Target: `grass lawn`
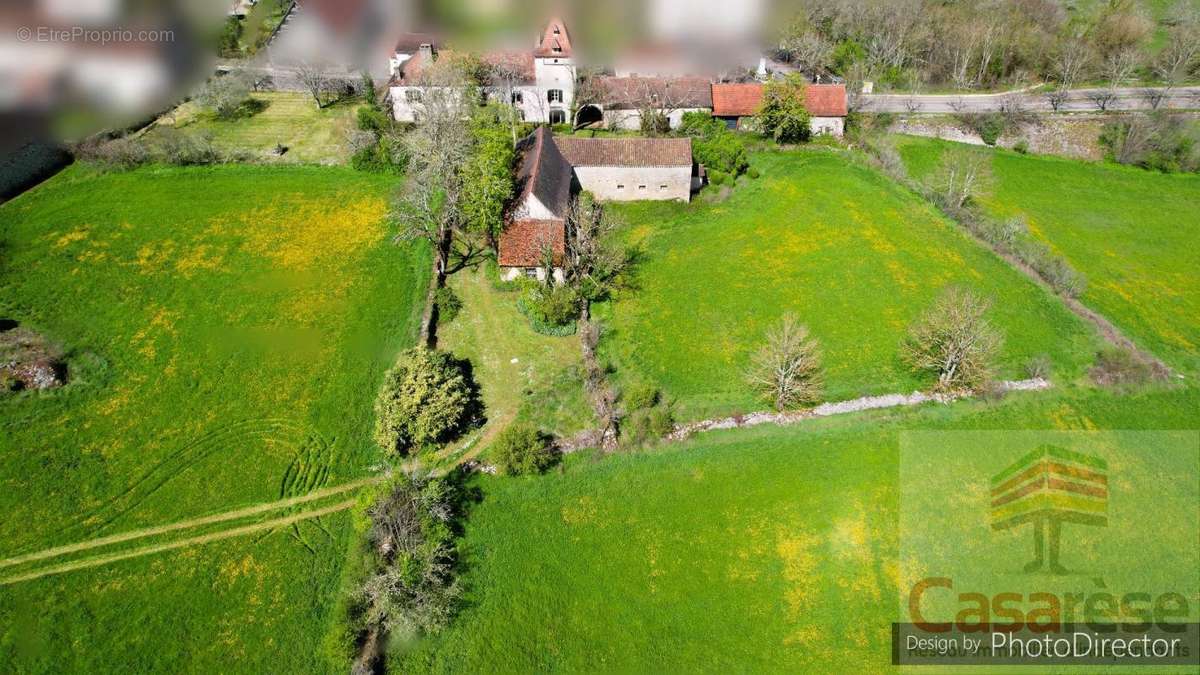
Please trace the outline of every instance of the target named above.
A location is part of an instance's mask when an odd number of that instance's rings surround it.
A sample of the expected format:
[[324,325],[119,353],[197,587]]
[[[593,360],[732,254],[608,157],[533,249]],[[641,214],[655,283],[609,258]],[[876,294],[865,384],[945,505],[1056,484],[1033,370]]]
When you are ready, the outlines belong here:
[[515,419],[522,418],[538,425],[545,431],[567,434],[589,426],[591,412],[582,390],[582,358],[578,336],[555,337],[536,334],[515,307],[516,294],[497,291],[482,266],[452,275],[448,282],[464,306],[456,319],[438,326],[439,347],[471,361],[486,409],[487,423],[480,434],[474,434],[466,441],[472,445],[464,450],[471,454],[485,449],[493,436]]
[[346,169],[306,167],[147,168],[99,175],[77,165],[1,207],[0,315],[41,331],[68,349],[71,382],[61,390],[0,397],[0,609],[0,661],[15,671],[320,671],[328,667],[319,654],[350,532],[346,511],[268,528],[243,536],[6,585],[13,575],[101,553],[128,551],[304,512],[304,505],[30,563],[8,564],[12,556],[310,493],[365,477],[379,457],[370,438],[373,400],[382,375],[398,351],[414,341],[428,275],[427,252],[392,245],[383,217],[393,181]]
[[635,289],[598,311],[610,328],[601,347],[623,377],[648,378],[678,401],[683,418],[763,408],[744,382],[743,373],[751,354],[783,312],[795,312],[822,344],[829,400],[926,387],[930,380],[912,374],[899,359],[899,345],[908,327],[948,285],[964,285],[993,299],[992,317],[1006,335],[1001,376],[1023,377],[1023,364],[1035,354],[1049,354],[1060,377],[1068,380],[1081,372],[1092,357],[1096,342],[1093,332],[1052,297],[973,241],[916,197],[875,172],[834,153],[816,150],[785,153],[755,153],[751,163],[762,172],[758,180],[743,179],[728,201],[717,204],[638,203],[615,209],[626,221],[627,238],[644,251]]
[[[1115,397],[1105,392],[1077,390],[1014,395],[996,403],[970,402],[828,419],[792,428],[762,428],[712,433],[652,452],[611,456],[599,462],[575,456],[564,473],[521,479],[480,477],[483,499],[472,511],[465,536],[467,607],[449,631],[394,656],[388,667],[404,672],[880,672],[890,670],[890,622],[900,619],[900,536],[899,437],[907,430],[995,430],[1196,429],[1200,397],[1195,389]],[[1183,574],[1181,591],[1195,595],[1195,576],[1182,560],[1195,560],[1196,541],[1164,544],[1163,529],[1180,527],[1176,535],[1195,534],[1198,495],[1193,471],[1158,483],[1163,509],[1173,517],[1124,529],[1123,536],[1150,536],[1150,545],[1118,551],[1128,569],[1143,569],[1127,557],[1146,560],[1154,550],[1175,561],[1157,568]],[[1027,530],[1010,546],[988,542],[982,557],[1008,555],[1023,563],[1028,553]],[[1093,591],[1093,579],[1074,575],[1062,580]],[[1068,564],[1077,560],[1079,549],[1065,549]],[[979,461],[1004,464],[1009,458],[984,457]],[[986,491],[976,514],[987,513]],[[1108,572],[1109,589],[1122,588]]]
[[[159,124],[193,132],[210,132],[214,145],[227,152],[241,151],[251,153],[256,159],[289,163],[312,163],[329,164],[344,163],[348,158],[346,134],[355,127],[357,110],[363,103],[357,99],[337,103],[319,110],[309,95],[299,92],[260,92],[252,94],[251,99],[263,106],[261,110],[232,120],[221,120],[198,108],[194,102],[186,102],[159,120]],[[273,155],[277,144],[285,145],[289,150],[282,156]]]
[[[1033,234],[1050,245],[1088,278],[1083,302],[1106,316],[1138,343],[1173,366],[1195,373],[1200,371],[1200,277],[1196,268],[1196,251],[1200,249],[1200,175],[1169,175],[1127,167],[997,151],[979,150],[992,153],[993,186],[982,202],[995,216],[1025,215]],[[935,167],[948,143],[902,136],[898,148],[914,176],[923,176]]]

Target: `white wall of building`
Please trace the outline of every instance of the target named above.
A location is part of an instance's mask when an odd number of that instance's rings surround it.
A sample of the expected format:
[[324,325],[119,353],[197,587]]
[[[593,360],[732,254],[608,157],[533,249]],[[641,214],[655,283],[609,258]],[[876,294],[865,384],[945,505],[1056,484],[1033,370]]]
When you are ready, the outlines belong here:
[[[603,110],[604,127],[627,130],[639,130],[641,122],[640,110],[619,109],[621,110]],[[684,113],[697,111],[710,112],[710,108],[685,108],[671,111],[668,115],[669,122],[672,129],[680,127]]]
[[840,117],[810,117],[810,130],[813,135],[832,135],[838,137],[843,136],[844,130],[844,118]]
[[614,201],[655,200],[673,200],[686,201],[690,200],[691,180],[691,166],[669,167],[606,167],[576,166],[574,171],[582,189],[590,192],[599,199]]
[[[501,267],[500,274],[502,280],[509,281],[525,276],[535,278],[539,281],[545,281],[546,275],[546,271],[544,267],[509,267]],[[553,267],[552,274],[556,283],[562,283],[565,278],[563,268],[559,267]]]

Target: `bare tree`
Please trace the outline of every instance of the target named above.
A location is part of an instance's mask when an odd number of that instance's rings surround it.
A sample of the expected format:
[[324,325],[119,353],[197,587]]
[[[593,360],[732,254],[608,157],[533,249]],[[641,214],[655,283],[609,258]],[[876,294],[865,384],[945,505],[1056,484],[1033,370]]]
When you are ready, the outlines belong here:
[[1102,112],[1107,111],[1108,107],[1116,100],[1116,92],[1111,88],[1106,88],[1089,91],[1087,95],[1088,98],[1098,110]]
[[578,290],[584,316],[588,316],[588,304],[603,297],[619,284],[622,276],[632,263],[632,257],[618,242],[614,234],[618,222],[588,193],[584,192],[572,201],[567,217],[565,278]]
[[1171,28],[1169,41],[1159,54],[1154,65],[1154,72],[1163,81],[1167,93],[1179,83],[1187,78],[1200,60],[1200,27],[1195,24],[1182,24]]
[[950,108],[955,112],[962,112],[966,109],[967,103],[965,97],[959,96],[949,102]]
[[603,93],[606,109],[622,109],[635,111],[627,119],[633,114],[637,116],[642,132],[651,135],[666,133],[669,129],[671,116],[683,109],[697,106],[687,82],[662,78],[647,78],[631,77],[618,80],[608,80],[608,85],[603,87]]
[[1153,110],[1157,110],[1166,98],[1168,92],[1166,88],[1148,87],[1142,89],[1140,93],[1141,97]]
[[902,349],[903,357],[915,371],[934,372],[938,377],[937,388],[942,391],[979,388],[992,377],[992,366],[1004,339],[985,317],[991,304],[971,291],[959,288],[950,288],[945,291],[934,304],[911,328]]
[[521,90],[521,85],[526,84],[529,77],[527,69],[513,59],[503,59],[487,65],[488,92],[498,101],[510,127],[513,147],[516,147],[518,140],[518,129],[522,120],[520,111],[517,106],[519,101],[523,106],[526,92]]
[[923,105],[915,96],[910,96],[903,102],[908,113],[912,114],[918,112],[922,109]]
[[1067,89],[1059,87],[1045,94],[1045,97],[1050,106],[1053,111],[1058,112],[1067,100],[1069,94]]
[[801,325],[794,315],[786,314],[774,328],[768,332],[766,344],[753,355],[746,377],[751,386],[765,399],[771,401],[776,410],[781,411],[801,405],[818,401],[823,389],[820,352],[817,341],[810,337],[807,327]]
[[789,58],[792,63],[805,72],[816,78],[827,72],[832,63],[833,44],[814,31],[808,31],[800,35],[786,37],[781,43],[781,48]]
[[295,72],[303,87],[313,99],[318,108],[322,108],[327,104],[324,97],[332,86],[333,78],[325,65],[319,62],[302,61],[295,68]]
[[1105,59],[1103,65],[1103,73],[1108,82],[1109,87],[1115,89],[1127,82],[1141,61],[1141,53],[1137,48],[1129,47],[1110,53]]
[[969,148],[954,148],[945,154],[941,167],[931,178],[929,186],[942,206],[950,211],[956,211],[962,208],[973,198],[977,198],[982,191],[989,176],[989,157],[985,154]]
[[1093,53],[1089,44],[1083,38],[1069,38],[1060,45],[1056,53],[1053,66],[1056,78],[1061,89],[1068,90],[1078,82],[1085,74],[1093,61]]
[[472,98],[468,81],[454,64],[443,59],[423,71],[420,80],[421,101],[413,106],[418,122],[416,128],[404,138],[410,158],[408,177],[405,188],[395,206],[394,216],[400,227],[399,239],[424,239],[429,240],[435,251],[435,269],[439,287],[447,273],[455,233],[462,230],[465,220],[461,202],[462,190],[462,168],[473,144],[467,121],[468,103]]

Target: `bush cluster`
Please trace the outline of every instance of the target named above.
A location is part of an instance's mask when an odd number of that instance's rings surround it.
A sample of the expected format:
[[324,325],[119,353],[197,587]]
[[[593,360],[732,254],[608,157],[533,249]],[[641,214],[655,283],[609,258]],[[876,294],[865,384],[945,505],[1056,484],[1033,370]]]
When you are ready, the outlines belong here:
[[110,169],[131,169],[144,164],[159,163],[184,166],[212,164],[238,158],[225,155],[213,145],[211,133],[203,132],[188,132],[168,127],[157,127],[152,134],[137,138],[127,136],[108,139],[94,138],[83,141],[74,147],[74,155],[79,160]]
[[462,302],[455,292],[449,286],[444,286],[436,290],[434,300],[438,315],[439,322],[446,323],[453,321],[462,309]]
[[664,400],[658,388],[646,383],[633,383],[621,391],[620,400],[623,416],[620,426],[621,430],[621,443],[627,447],[637,447],[655,444],[674,430],[675,421],[673,407]]
[[709,169],[710,182],[722,183],[713,180],[713,173],[735,177],[746,171],[749,166],[748,155],[743,143],[736,133],[729,130],[722,121],[702,112],[688,112],[683,115],[679,132],[692,138],[693,155],[695,160]]
[[1116,162],[1164,172],[1200,172],[1200,124],[1179,115],[1164,114],[1160,112],[1147,116],[1135,116],[1106,124],[1100,137],[1101,145],[1105,148],[1108,159]]
[[375,405],[374,439],[387,454],[402,456],[415,449],[425,448],[451,439],[467,428],[478,409],[478,393],[467,362],[458,360],[446,352],[417,347],[403,352],[393,367],[386,375]]
[[561,336],[574,334],[576,328],[576,320],[579,314],[579,299],[574,289],[564,284],[549,285],[545,284],[538,284],[528,288],[517,302],[518,309],[529,319],[531,326],[536,332],[547,335]]
[[541,473],[553,465],[558,457],[548,437],[531,424],[518,421],[502,430],[491,448],[489,456],[500,472],[506,475],[516,475]]

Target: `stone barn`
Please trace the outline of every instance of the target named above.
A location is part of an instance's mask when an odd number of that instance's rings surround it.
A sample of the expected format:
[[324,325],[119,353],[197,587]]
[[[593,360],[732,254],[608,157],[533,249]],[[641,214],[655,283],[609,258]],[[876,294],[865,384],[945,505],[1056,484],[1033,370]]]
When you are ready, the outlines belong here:
[[590,191],[597,199],[618,201],[651,200],[689,201],[698,174],[693,163],[690,138],[599,138],[554,137],[545,126],[521,141],[515,196],[509,207],[505,229],[500,237],[498,261],[503,279],[512,279],[523,275],[544,280],[548,266],[555,279],[562,279],[566,237],[566,226],[572,193],[581,190]]

